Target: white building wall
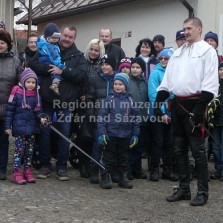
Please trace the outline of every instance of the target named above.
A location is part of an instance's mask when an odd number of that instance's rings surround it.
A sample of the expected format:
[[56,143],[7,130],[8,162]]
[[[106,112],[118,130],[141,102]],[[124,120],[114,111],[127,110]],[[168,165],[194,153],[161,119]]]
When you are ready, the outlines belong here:
[[[113,33],[113,39],[117,38],[121,38],[121,46],[124,50],[127,56],[135,56],[135,49],[140,39],[145,38],[153,38],[157,34],[163,34],[166,38],[166,47],[176,47],[175,42],[175,37],[176,31],[182,28],[183,21],[189,16],[188,11],[179,0],[139,0],[111,7],[107,9],[99,10],[74,16],[68,17],[62,20],[53,20],[60,27],[66,23],[73,23],[77,28],[78,32],[76,42],[78,48],[82,51],[84,51],[89,41],[94,38],[98,38],[98,33],[101,28],[110,28]],[[39,24],[38,29],[38,33],[41,33],[45,24]],[[132,32],[132,36],[127,38],[125,37],[125,33],[130,31]]]

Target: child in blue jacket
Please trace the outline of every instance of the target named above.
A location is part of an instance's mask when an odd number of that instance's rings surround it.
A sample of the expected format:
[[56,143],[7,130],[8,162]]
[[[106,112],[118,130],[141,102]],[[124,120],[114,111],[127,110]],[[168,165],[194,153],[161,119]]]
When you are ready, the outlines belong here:
[[98,138],[99,143],[105,146],[104,152],[103,153],[102,162],[105,166],[105,170],[101,172],[101,179],[100,184],[101,188],[106,189],[112,188],[112,181],[109,173],[111,172],[115,165],[120,177],[119,186],[124,188],[131,189],[133,186],[129,181],[127,177],[127,173],[129,166],[129,148],[133,148],[137,144],[138,140],[138,136],[140,131],[138,117],[139,119],[139,113],[138,109],[134,107],[134,104],[131,96],[128,92],[128,88],[129,76],[124,73],[117,73],[114,78],[114,90],[106,99],[105,106],[100,109],[99,114],[100,119],[97,124],[98,132],[99,137]]
[[[56,24],[52,23],[48,23],[50,24],[47,24],[44,30],[44,35],[39,37],[38,36],[37,44],[38,52],[39,52],[41,56],[39,59],[40,62],[48,64],[54,65],[60,68],[61,70],[65,68],[65,66],[61,61],[60,50],[58,44],[57,46],[59,39],[60,35],[59,30]],[[51,75],[52,83],[50,87],[50,89],[54,91],[57,95],[60,95],[59,90],[59,88],[60,82],[64,79],[60,76],[62,75],[55,74]]]
[[[30,68],[26,68],[21,74],[20,82],[19,85],[14,86],[11,92],[6,110],[5,123],[5,134],[12,134],[15,138],[15,142],[16,146],[13,158],[13,167],[12,182],[17,183],[15,184],[35,183],[35,179],[32,173],[32,169],[31,162],[32,158],[33,150],[35,146],[35,135],[39,133],[40,126],[39,118],[41,115],[40,111],[41,107],[39,93],[38,94],[37,78],[36,74]],[[24,174],[21,168],[21,160],[25,161],[24,162]],[[41,123],[43,124],[45,120],[44,118],[40,118]]]

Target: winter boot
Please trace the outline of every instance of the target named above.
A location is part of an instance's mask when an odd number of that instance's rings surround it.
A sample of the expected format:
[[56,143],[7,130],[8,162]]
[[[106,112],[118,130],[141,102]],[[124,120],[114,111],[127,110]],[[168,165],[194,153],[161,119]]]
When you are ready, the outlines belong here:
[[79,168],[80,176],[83,178],[88,178],[89,176],[88,167],[87,166],[87,162],[85,160],[81,160],[79,164]]
[[17,169],[17,170],[13,172],[12,176],[12,180],[11,178],[12,182],[13,182],[20,185],[26,184],[26,181],[23,177],[22,170],[21,169]]
[[103,189],[111,189],[112,187],[112,182],[110,174],[108,172],[106,173],[101,174],[100,187]]
[[165,166],[163,169],[162,175],[162,179],[166,179],[172,181],[177,181],[178,179],[177,175],[173,172],[173,169]]
[[159,173],[159,168],[158,167],[156,168],[152,168],[150,174],[150,181],[159,181],[160,178]]
[[129,180],[127,176],[127,173],[123,173],[125,174],[121,174],[120,180],[118,185],[123,188],[130,189],[134,188],[133,187],[133,185]]
[[90,183],[96,184],[99,183],[99,168],[96,166],[91,166],[90,175]]
[[32,168],[29,168],[25,169],[24,173],[24,177],[28,183],[35,183],[36,181],[34,177],[32,172]]

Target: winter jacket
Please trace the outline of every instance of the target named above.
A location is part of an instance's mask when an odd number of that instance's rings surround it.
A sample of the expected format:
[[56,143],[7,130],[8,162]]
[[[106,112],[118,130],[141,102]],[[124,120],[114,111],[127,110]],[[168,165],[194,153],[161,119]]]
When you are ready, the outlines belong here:
[[[158,56],[152,55],[151,55],[148,62],[146,63],[145,61],[146,67],[144,71],[143,70],[144,76],[145,79],[149,79],[149,77],[151,73],[154,69],[155,67],[159,62],[158,58],[156,57]],[[142,57],[141,57],[142,59],[144,58]],[[140,58],[140,55],[139,56]]]
[[143,76],[137,77],[130,76],[129,83],[129,91],[133,97],[134,101],[137,105],[137,108],[139,108],[140,115],[142,119],[142,124],[148,121],[148,107],[149,103],[148,96],[148,86],[147,81]]
[[108,54],[113,54],[115,56],[116,60],[116,70],[118,70],[118,66],[120,61],[125,57],[125,53],[121,47],[117,45],[113,44],[109,43],[111,44],[105,45],[105,53]]
[[40,52],[41,57],[39,58],[39,62],[41,62],[47,64],[52,64],[59,67],[60,69],[64,69],[65,66],[64,65],[61,61],[60,50],[58,45],[56,44],[51,43],[45,40],[46,39],[42,36],[39,36],[37,42],[37,46],[39,54]]
[[89,88],[87,90],[87,96],[86,98],[88,103],[90,103],[94,104],[94,108],[90,107],[89,108],[87,112],[89,116],[90,115],[97,116],[100,105],[104,103],[104,101],[109,94],[110,93],[111,93],[113,89],[114,80],[115,72],[112,76],[108,76],[103,73],[99,73],[97,77],[91,81]]
[[51,76],[48,70],[50,69],[49,65],[43,64],[44,63],[39,63],[39,59],[40,55],[38,52],[30,62],[30,68],[34,70],[38,76],[40,76],[42,80],[40,86],[40,93],[42,100],[43,105],[52,107],[54,100],[60,100],[60,102],[73,102],[77,100],[84,95],[84,84],[87,80],[87,62],[82,52],[77,49],[75,44],[73,44],[72,47],[66,50],[61,50],[61,54],[62,62],[65,63],[66,68],[63,71],[61,75],[64,80],[60,83],[60,96],[56,96],[49,88],[51,84]]
[[5,109],[8,102],[8,99],[11,92],[11,90],[15,84],[16,85],[19,81],[19,75],[22,71],[22,68],[21,68],[19,59],[12,54],[14,53],[9,52],[5,53],[0,53],[0,120],[4,120],[5,116]]
[[134,108],[133,104],[133,100],[130,94],[126,92],[127,93],[118,93],[112,92],[106,99],[104,107],[100,109],[98,119],[97,125],[98,131],[98,135],[101,135],[106,134],[110,137],[127,138],[129,138],[134,135],[138,136],[140,132],[140,128],[139,126],[140,124],[137,117],[139,116],[139,112],[137,108]]
[[219,96],[220,101],[220,105],[218,106],[217,107],[215,112],[214,113],[214,118],[213,122],[214,126],[223,126],[223,79],[221,79],[220,82],[219,90],[220,98]]
[[36,53],[36,51],[32,51],[27,47],[26,47],[24,52],[20,53],[19,55],[19,59],[21,63],[22,67],[27,67],[29,66],[29,62]]
[[[155,104],[154,104],[156,99],[157,93],[157,89],[161,83],[165,73],[166,67],[162,67],[159,62],[159,64],[157,64],[155,68],[151,74],[150,74],[148,87],[149,101],[150,102],[149,111],[150,116],[154,116],[154,108]],[[167,110],[167,104],[168,98],[163,105],[161,109],[163,113],[168,115],[169,117],[170,115],[170,114]]]
[[26,100],[27,104],[29,104],[31,108],[30,109],[26,108],[22,108],[23,96],[23,90],[20,86],[20,88],[15,94],[13,99],[11,103],[9,102],[6,109],[5,120],[5,129],[12,129],[12,133],[13,135],[17,134],[21,134],[30,135],[35,133],[39,133],[40,127],[40,123],[38,117],[39,113],[41,112],[35,112],[34,109],[36,106],[37,101],[37,97],[36,94],[32,96],[26,96]]

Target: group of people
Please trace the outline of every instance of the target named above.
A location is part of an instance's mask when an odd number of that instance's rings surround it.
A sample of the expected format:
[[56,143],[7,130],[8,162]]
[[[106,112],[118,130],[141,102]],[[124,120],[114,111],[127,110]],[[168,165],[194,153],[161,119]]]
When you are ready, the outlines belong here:
[[[47,23],[42,36],[30,35],[27,39],[27,48],[19,55],[19,59],[11,53],[12,42],[10,34],[3,28],[0,32],[0,90],[0,124],[1,128],[0,137],[0,180],[5,180],[8,160],[8,135],[12,134],[15,138],[15,151],[13,159],[12,181],[17,184],[33,183],[37,180],[33,176],[31,163],[33,151],[37,142],[41,166],[36,177],[45,180],[51,173],[51,150],[56,149],[56,172],[59,180],[68,181],[67,166],[70,144],[63,138],[58,136],[55,144],[56,148],[51,148],[54,140],[51,128],[39,128],[40,124],[46,127],[50,117],[56,117],[55,126],[66,138],[71,138],[71,134],[75,133],[75,143],[95,160],[90,159],[81,153],[79,166],[80,176],[89,179],[91,183],[99,183],[102,189],[111,189],[113,183],[117,183],[120,187],[128,189],[134,188],[131,179],[147,179],[142,167],[142,154],[145,150],[148,158],[148,180],[157,181],[161,178],[180,182],[178,190],[166,198],[168,202],[191,199],[190,184],[190,171],[189,158],[195,160],[198,192],[190,204],[194,206],[204,205],[208,199],[208,183],[207,152],[205,148],[205,143],[207,124],[205,120],[205,112],[208,105],[212,109],[213,129],[216,140],[212,140],[216,171],[215,175],[217,179],[223,179],[223,173],[221,139],[222,132],[221,109],[221,96],[213,100],[218,94],[219,83],[218,68],[221,80],[222,72],[221,56],[217,55],[218,38],[216,33],[210,32],[206,34],[204,40],[201,39],[202,23],[198,17],[187,18],[183,23],[183,30],[176,31],[176,43],[179,49],[165,48],[165,38],[162,34],[155,35],[152,40],[148,38],[141,39],[136,47],[134,57],[127,57],[122,48],[112,43],[112,31],[107,28],[100,29],[98,39],[92,39],[83,54],[76,46],[75,41],[77,30],[73,25],[67,25],[59,29],[55,23]],[[163,170],[160,176],[160,168],[161,160]],[[96,162],[104,166],[103,170]],[[21,169],[23,160],[24,171]],[[192,152],[191,158],[188,150]]]

